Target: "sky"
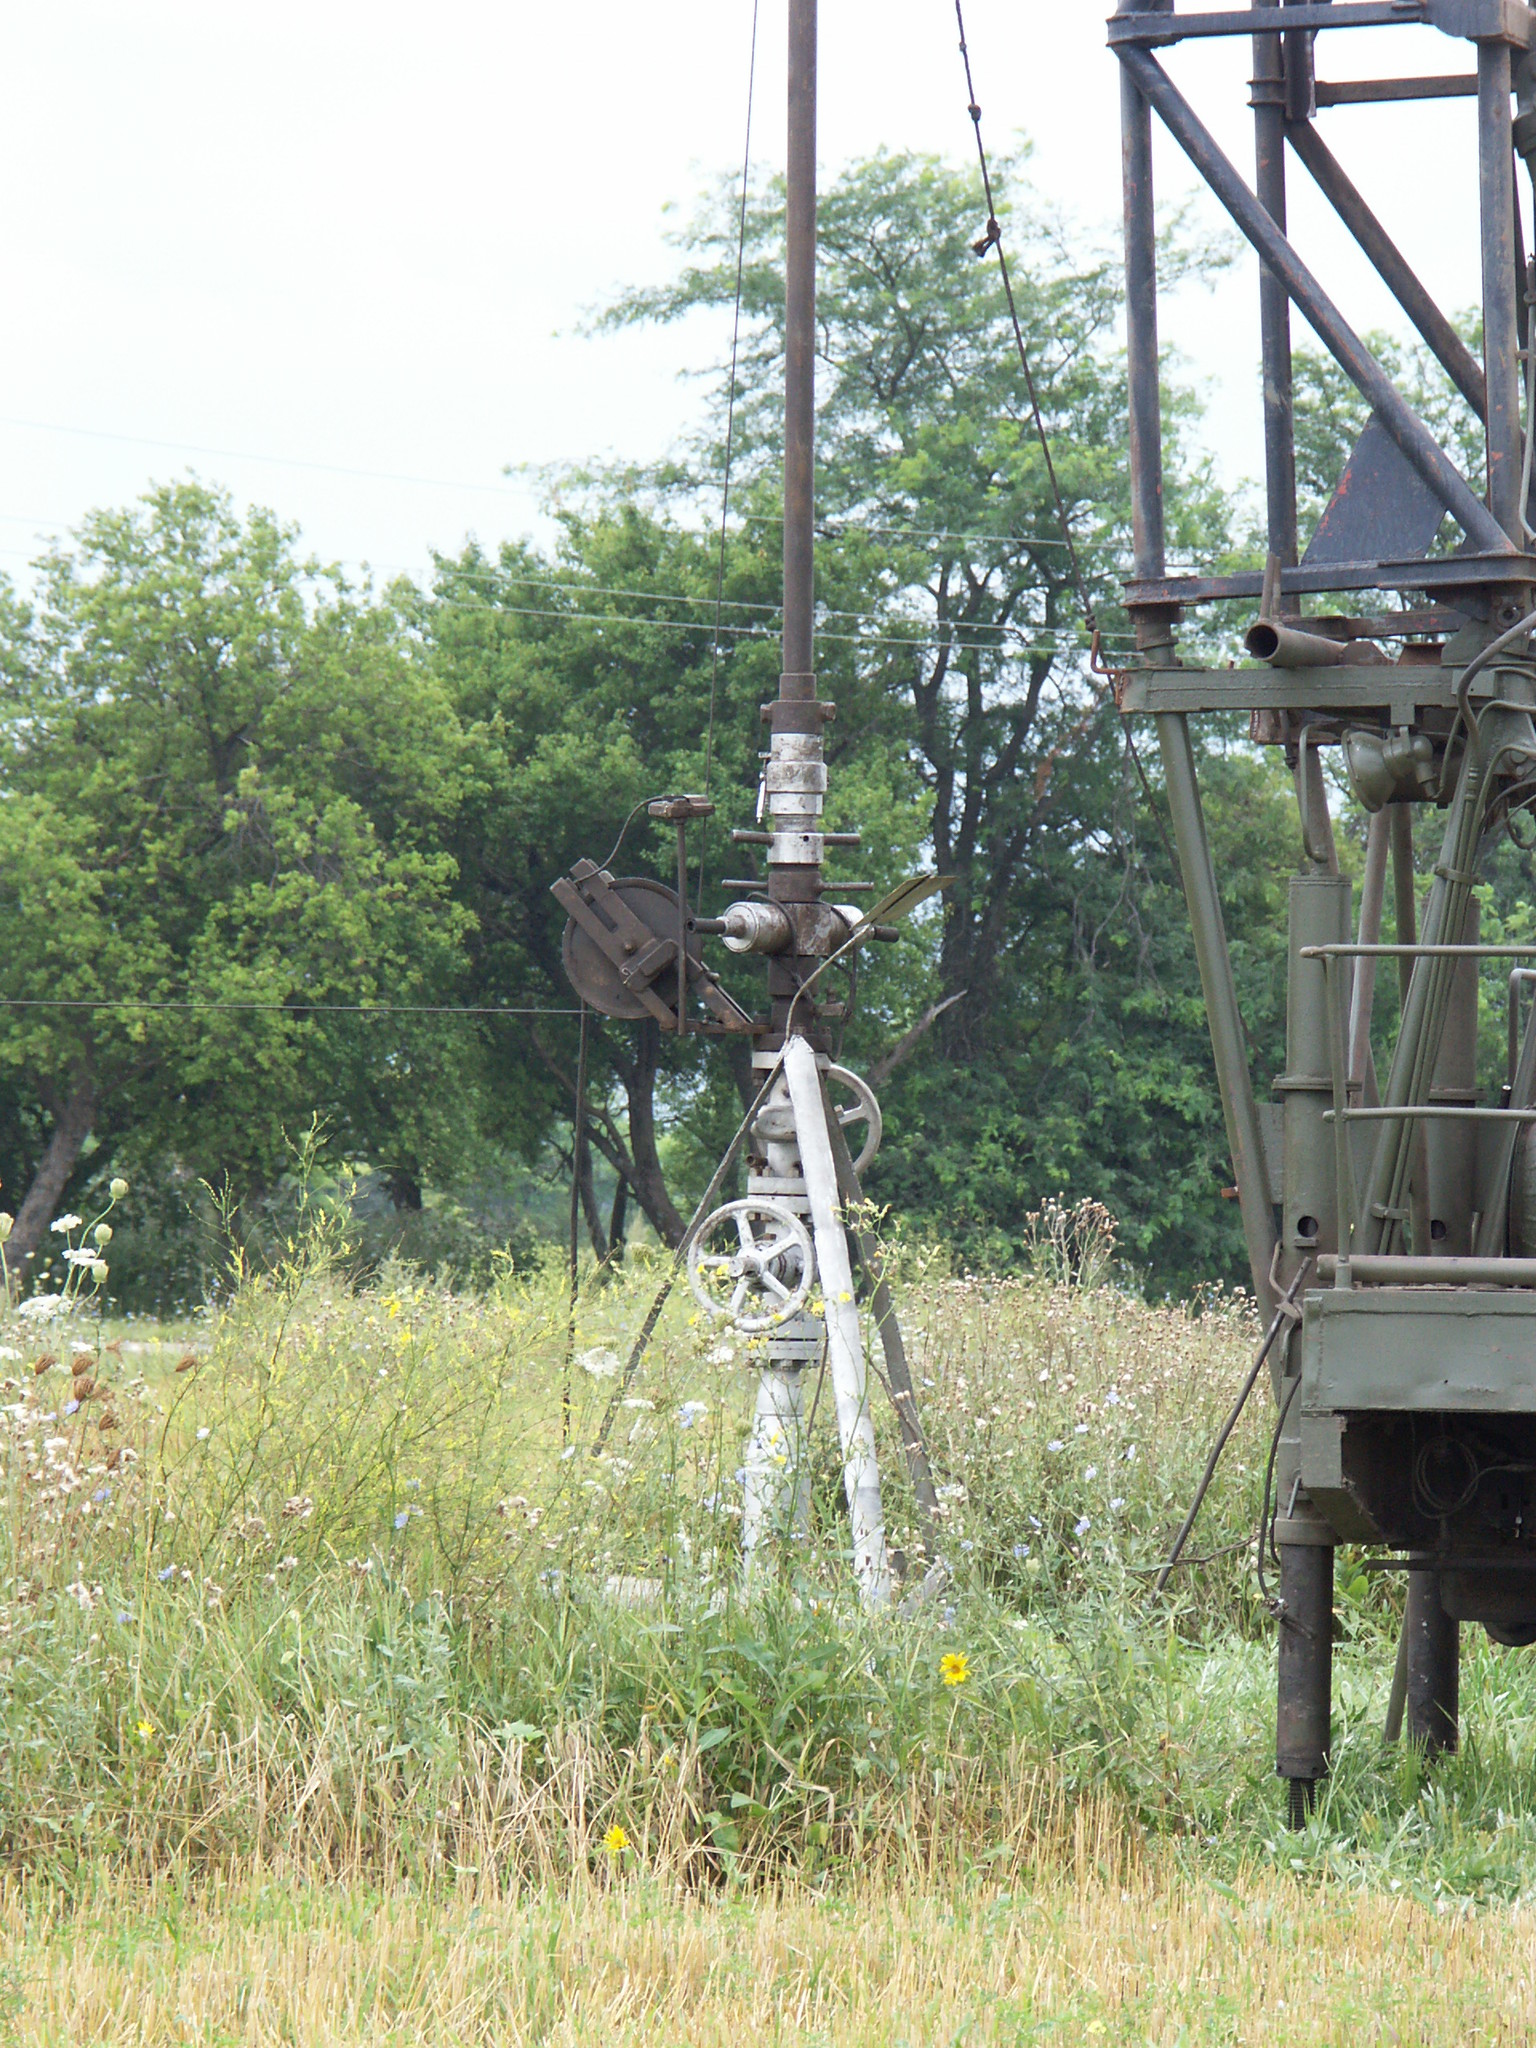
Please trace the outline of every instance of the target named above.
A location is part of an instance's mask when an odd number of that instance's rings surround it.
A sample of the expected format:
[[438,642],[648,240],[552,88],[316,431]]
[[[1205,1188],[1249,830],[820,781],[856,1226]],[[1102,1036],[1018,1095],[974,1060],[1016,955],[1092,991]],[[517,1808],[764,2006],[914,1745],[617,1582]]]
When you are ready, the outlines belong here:
[[[584,334],[588,316],[623,287],[663,279],[678,259],[666,238],[698,191],[741,165],[753,0],[581,0],[558,7],[477,0],[263,0],[261,7],[194,0],[57,0],[0,15],[0,249],[9,286],[0,336],[0,568],[25,581],[28,561],[92,507],[127,502],[151,482],[193,472],[294,521],[325,560],[422,574],[434,548],[546,532],[547,467],[602,458],[650,459],[676,442],[700,404],[694,373],[726,359],[728,320],[700,314],[678,332]],[[990,148],[1030,136],[1036,186],[1101,243],[1119,234],[1117,67],[1103,45],[1107,0],[966,0],[967,30]],[[882,145],[969,159],[972,141],[951,0],[821,0],[821,176]],[[1478,289],[1471,101],[1327,112],[1324,133],[1447,308],[1470,304]],[[1211,450],[1230,485],[1258,474],[1256,272],[1246,258],[1215,286],[1188,289],[1166,309],[1164,331],[1207,393]],[[1293,165],[1293,236],[1357,325],[1403,323]],[[1165,60],[1246,173],[1252,153],[1245,43],[1188,45]],[[1367,75],[1384,61],[1410,71],[1465,70],[1470,49],[1422,28],[1326,37],[1324,75]],[[783,161],[785,0],[759,0],[753,158],[767,168]],[[1165,136],[1156,166],[1159,197],[1174,205],[1197,185]]]

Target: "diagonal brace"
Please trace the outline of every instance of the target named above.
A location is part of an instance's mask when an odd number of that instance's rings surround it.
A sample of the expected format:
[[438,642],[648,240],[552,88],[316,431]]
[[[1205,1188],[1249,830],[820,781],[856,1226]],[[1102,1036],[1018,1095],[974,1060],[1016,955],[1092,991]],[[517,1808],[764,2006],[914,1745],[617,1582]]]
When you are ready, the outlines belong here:
[[1505,555],[1513,551],[1509,537],[1344,318],[1157,61],[1143,50],[1123,47],[1116,52],[1123,67],[1270,270],[1283,283],[1293,302],[1380,418],[1387,432],[1417,473],[1445,505],[1478,550]]
[[1311,122],[1287,123],[1287,140],[1447,374],[1480,420],[1487,424],[1487,390],[1483,371],[1454,327],[1436,303]]

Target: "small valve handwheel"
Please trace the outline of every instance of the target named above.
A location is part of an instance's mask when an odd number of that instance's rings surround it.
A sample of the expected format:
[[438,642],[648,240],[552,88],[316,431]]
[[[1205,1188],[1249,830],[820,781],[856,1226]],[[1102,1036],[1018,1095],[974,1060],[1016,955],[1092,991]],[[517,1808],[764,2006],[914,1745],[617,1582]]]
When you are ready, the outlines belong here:
[[[703,1223],[689,1248],[687,1264],[690,1285],[697,1300],[716,1319],[727,1320],[742,1334],[762,1334],[786,1322],[802,1308],[809,1292],[814,1266],[813,1242],[806,1224],[790,1207],[760,1196],[728,1203],[715,1210]],[[735,1241],[735,1249],[713,1248],[720,1238]]]
[[[866,1124],[862,1147],[853,1159],[855,1173],[861,1176],[877,1154],[883,1134],[883,1121],[878,1101],[871,1087],[855,1072],[834,1064],[824,1069],[829,1103],[839,1124],[845,1131],[858,1124]],[[843,1101],[838,1098],[851,1092],[852,1102]]]

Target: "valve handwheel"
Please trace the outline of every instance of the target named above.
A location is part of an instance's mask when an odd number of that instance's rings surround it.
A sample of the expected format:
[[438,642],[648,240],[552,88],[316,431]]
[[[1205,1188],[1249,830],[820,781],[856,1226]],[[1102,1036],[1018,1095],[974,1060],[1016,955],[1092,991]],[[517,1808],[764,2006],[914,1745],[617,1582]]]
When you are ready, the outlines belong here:
[[[760,1197],[734,1201],[715,1210],[703,1223],[689,1248],[687,1264],[690,1286],[697,1300],[716,1320],[727,1320],[742,1334],[763,1334],[786,1322],[802,1308],[809,1292],[815,1262],[811,1234],[801,1217],[783,1203]],[[735,1241],[733,1249],[711,1248],[720,1236]]]
[[[875,1157],[883,1134],[883,1121],[877,1098],[868,1083],[852,1070],[833,1064],[824,1069],[828,1100],[840,1126],[846,1131],[859,1124],[866,1124],[862,1147],[854,1158],[854,1172],[861,1176]],[[838,1100],[843,1094],[852,1094],[852,1102]]]

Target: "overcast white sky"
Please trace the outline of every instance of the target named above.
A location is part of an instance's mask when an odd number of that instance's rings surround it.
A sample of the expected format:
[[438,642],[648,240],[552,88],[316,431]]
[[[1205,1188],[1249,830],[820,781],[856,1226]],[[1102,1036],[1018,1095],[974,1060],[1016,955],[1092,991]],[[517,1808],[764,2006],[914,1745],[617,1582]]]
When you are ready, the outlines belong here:
[[[529,531],[538,515],[537,486],[503,478],[504,465],[660,453],[697,402],[678,369],[720,360],[729,345],[724,320],[670,335],[580,339],[581,313],[621,286],[667,273],[666,211],[740,161],[752,0],[594,0],[568,5],[388,1],[60,0],[34,8],[12,3],[0,16],[0,244],[8,305],[0,340],[0,564],[19,576],[45,536],[188,467],[294,519],[327,558],[421,571],[431,548]],[[1038,182],[1100,235],[1117,232],[1119,178],[1115,65],[1103,47],[1104,0],[967,0],[968,33],[991,147],[1031,134]],[[822,0],[823,171],[884,144],[966,159],[971,145],[951,0]],[[1478,289],[1471,102],[1327,113],[1327,134],[1447,306],[1468,304]],[[1229,478],[1257,472],[1255,275],[1248,261],[1213,293],[1187,295],[1166,324],[1210,388],[1214,442]],[[1292,229],[1341,303],[1363,324],[1394,319],[1391,303],[1314,205],[1296,204]],[[1171,52],[1169,66],[1202,95],[1226,81],[1214,126],[1247,171],[1246,43]],[[1466,69],[1469,51],[1424,29],[1326,38],[1327,75],[1368,74],[1385,47],[1414,70]],[[783,152],[785,0],[761,0],[755,155],[777,164]],[[1158,176],[1170,198],[1192,184],[1165,140]]]

